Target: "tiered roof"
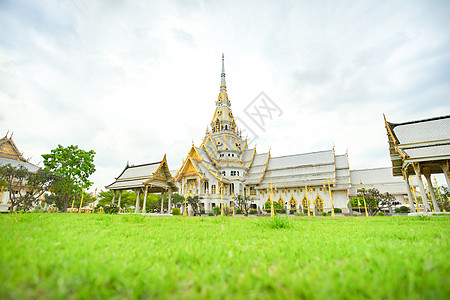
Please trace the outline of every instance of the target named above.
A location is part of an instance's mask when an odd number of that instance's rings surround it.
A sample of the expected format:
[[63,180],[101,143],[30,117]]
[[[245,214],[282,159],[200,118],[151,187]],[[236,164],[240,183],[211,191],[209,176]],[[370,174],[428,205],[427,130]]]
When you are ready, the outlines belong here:
[[22,166],[26,168],[32,172],[38,172],[39,167],[35,165],[30,163],[27,159],[24,158],[22,153],[20,152],[12,139],[12,136],[8,137],[9,136],[5,135],[6,136],[0,139],[0,165],[5,165],[9,164],[15,167]]
[[393,173],[396,177],[402,175],[402,166],[413,162],[436,161],[450,159],[450,116],[445,116],[421,120],[417,120],[403,123],[392,123],[385,120],[386,127],[389,140],[389,146],[391,159],[393,166]]

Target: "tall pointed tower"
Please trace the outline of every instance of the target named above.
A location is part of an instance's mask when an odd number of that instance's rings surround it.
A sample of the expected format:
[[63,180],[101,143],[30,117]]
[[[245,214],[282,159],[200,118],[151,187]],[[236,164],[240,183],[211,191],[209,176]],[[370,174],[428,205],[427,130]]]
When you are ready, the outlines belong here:
[[217,132],[226,131],[236,131],[236,126],[235,121],[231,109],[231,104],[228,97],[226,86],[225,74],[224,63],[224,56],[222,53],[222,64],[221,81],[220,90],[218,98],[216,102],[216,107],[213,118],[211,124],[211,129],[213,133]]
[[192,145],[188,155],[182,165],[174,179],[180,184],[181,192],[186,194],[197,193],[204,195],[208,210],[210,203],[216,203],[220,199],[219,186],[223,185],[224,189],[224,196],[227,200],[227,206],[233,195],[237,193],[242,194],[244,188],[243,181],[249,165],[245,166],[245,159],[243,153],[248,152],[246,157],[253,153],[253,150],[246,151],[248,148],[246,140],[243,140],[235,122],[227,92],[224,63],[224,56],[222,53],[222,65],[220,89],[218,97],[215,103],[215,107],[214,114],[209,127],[206,131],[202,144],[198,147]]
[[210,124],[211,131],[207,131],[204,141],[206,144],[210,138],[214,143],[218,151],[218,156],[216,160],[226,162],[226,165],[230,165],[231,161],[237,160],[241,162],[241,157],[242,151],[248,147],[242,138],[236,125],[232,110],[230,101],[228,97],[225,77],[224,56],[222,53],[222,66],[220,90],[216,103],[216,106],[212,120]]

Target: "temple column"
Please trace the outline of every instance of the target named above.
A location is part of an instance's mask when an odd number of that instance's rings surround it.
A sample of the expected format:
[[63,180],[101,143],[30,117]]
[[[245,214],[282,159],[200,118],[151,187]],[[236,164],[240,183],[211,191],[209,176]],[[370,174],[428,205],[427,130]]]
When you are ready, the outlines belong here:
[[168,194],[168,212],[170,215],[171,211],[171,198],[172,194],[170,191]]
[[165,212],[163,210],[164,206],[163,208],[164,201],[164,197],[166,193],[167,192],[162,192],[161,195],[161,214]]
[[121,203],[122,191],[121,189],[119,192],[118,207],[120,208]]
[[421,177],[420,167],[418,163],[413,163],[414,170],[417,177],[421,194],[422,201],[424,205],[426,212],[431,211],[428,202],[427,194]]
[[112,204],[114,204],[115,200],[116,192],[116,190],[113,190],[112,200]]
[[404,180],[406,185],[407,193],[410,206],[410,210],[413,214],[414,213],[416,212],[416,208],[414,203],[414,199],[411,192],[411,188],[408,179],[408,177],[404,171],[402,171]]
[[137,193],[135,208],[135,213],[138,213],[139,211],[139,204],[140,190],[137,190],[136,195]]
[[144,196],[143,205],[143,209],[142,213],[146,213],[146,203],[148,192],[148,186],[143,187],[145,188]]
[[442,169],[447,183],[447,186],[450,190],[450,174],[448,164],[448,160],[446,163],[442,163],[441,166]]
[[435,195],[433,186],[431,181],[431,177],[430,173],[426,173],[424,174],[429,188],[429,192],[433,205],[435,213],[436,212],[440,212],[440,209],[437,203],[436,197]]

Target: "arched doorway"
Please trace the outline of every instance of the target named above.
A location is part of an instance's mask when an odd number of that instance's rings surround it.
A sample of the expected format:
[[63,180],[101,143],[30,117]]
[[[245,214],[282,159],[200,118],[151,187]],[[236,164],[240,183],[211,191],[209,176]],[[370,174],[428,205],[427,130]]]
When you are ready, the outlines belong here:
[[290,201],[289,200],[289,205],[291,210],[296,210],[297,204],[298,204],[296,200],[293,196],[292,194]]
[[318,212],[323,212],[324,210],[324,202],[322,198],[318,195],[317,194],[315,201],[315,203],[317,207]]
[[309,200],[306,196],[305,194],[301,202],[304,212],[306,211],[306,213],[309,209]]

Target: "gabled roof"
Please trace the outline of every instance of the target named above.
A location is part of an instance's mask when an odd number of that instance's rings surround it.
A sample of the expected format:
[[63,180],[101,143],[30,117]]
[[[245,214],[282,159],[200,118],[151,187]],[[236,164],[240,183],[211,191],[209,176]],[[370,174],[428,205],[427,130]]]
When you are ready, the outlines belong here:
[[402,176],[402,169],[410,163],[415,162],[429,162],[450,159],[450,115],[439,117],[400,123],[395,123],[389,122],[384,118],[389,141],[389,147],[394,176]]
[[0,166],[9,164],[14,167],[22,166],[28,169],[30,172],[35,173],[39,170],[39,167],[35,165],[25,161],[16,160],[2,157],[0,157]]
[[396,143],[404,145],[406,144],[425,143],[437,142],[450,139],[450,115],[439,117],[412,121],[400,123],[396,123],[386,122],[394,136]]
[[106,186],[107,189],[114,190],[122,190],[138,188],[142,188],[146,186],[151,186],[156,188],[165,189],[178,190],[174,183],[167,164],[166,155],[165,155],[162,161],[151,163],[132,166],[127,165],[121,173],[112,184]]
[[11,136],[9,138],[6,136],[0,139],[0,157],[2,157],[20,161],[24,162],[28,161],[24,158],[23,158],[22,154],[18,149],[13,140]]

